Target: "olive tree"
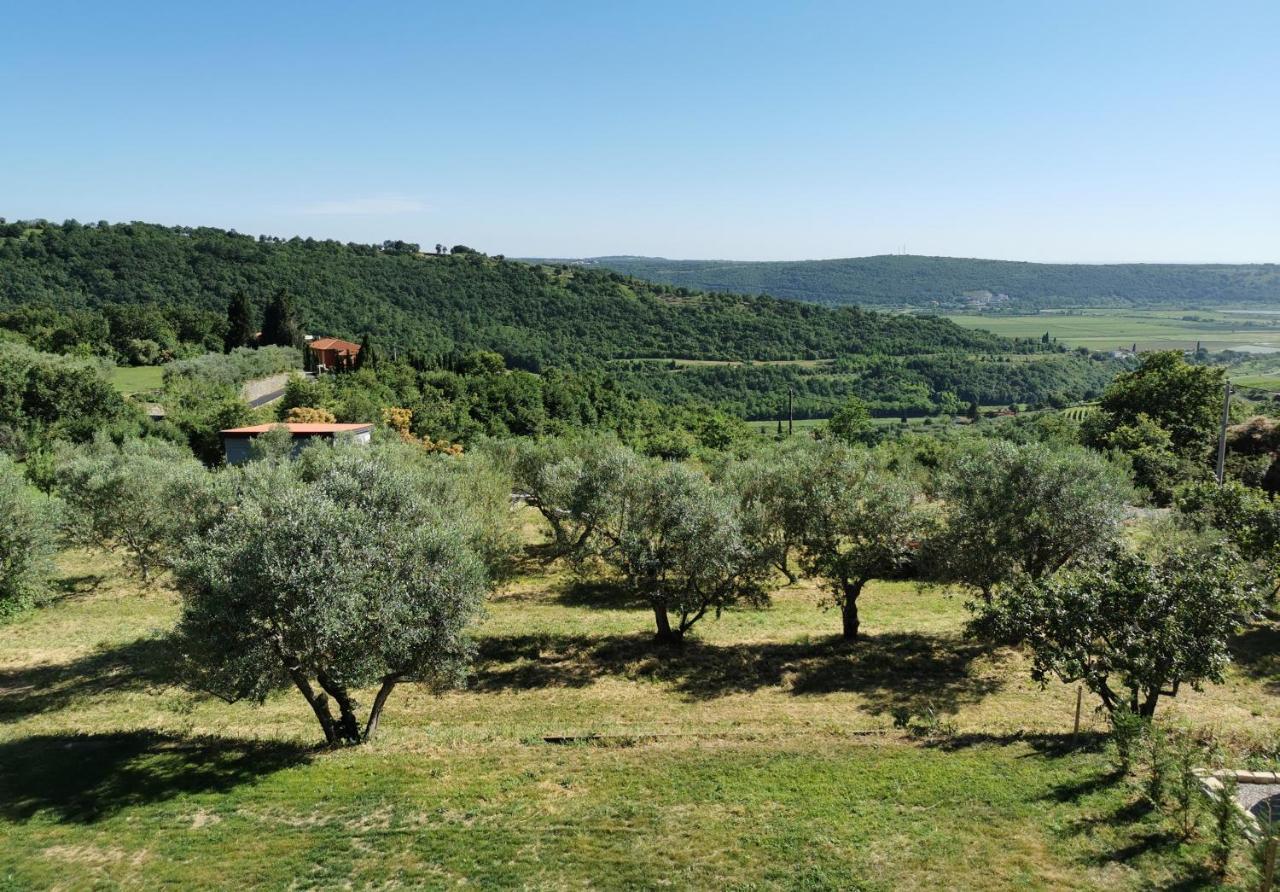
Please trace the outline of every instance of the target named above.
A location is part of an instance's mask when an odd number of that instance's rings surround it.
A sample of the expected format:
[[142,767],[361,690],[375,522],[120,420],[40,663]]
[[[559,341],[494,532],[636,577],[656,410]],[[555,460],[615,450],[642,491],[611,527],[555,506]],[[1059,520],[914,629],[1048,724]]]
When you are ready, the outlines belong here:
[[[175,636],[191,686],[226,699],[262,702],[273,690],[292,684],[308,702],[329,744],[357,743],[373,737],[388,698],[398,683],[412,680],[438,689],[462,683],[473,651],[468,632],[478,615],[490,581],[476,522],[465,514],[465,493],[443,500],[438,491],[467,481],[447,482],[424,466],[402,461],[399,450],[322,446],[309,448],[298,461],[261,461],[223,472],[242,478],[220,520],[187,539],[175,565],[175,578],[184,603]],[[377,688],[364,720],[356,692],[368,686]]]
[[0,541],[0,618],[28,607],[46,593],[52,568],[51,558],[55,547],[55,528],[53,508],[48,498],[29,486],[19,468],[7,455],[0,453]]
[[991,603],[979,606],[975,623],[982,632],[1006,635],[1025,642],[1032,654],[1032,677],[1043,685],[1053,675],[1067,683],[1084,682],[1109,711],[1126,710],[1142,717],[1153,716],[1160,696],[1176,696],[1183,683],[1199,690],[1205,681],[1221,682],[1230,656],[1227,642],[1257,604],[1257,594],[1237,553],[1226,543],[1162,542],[1141,551],[1117,544],[1083,564],[1038,581],[1024,580]]
[[937,481],[937,494],[945,509],[945,523],[926,545],[926,564],[934,577],[974,588],[989,602],[999,587],[1023,576],[1038,581],[1072,561],[1082,559],[1104,548],[1119,535],[1126,505],[1131,498],[1131,488],[1123,474],[1095,453],[1072,447],[1051,448],[1037,443],[1018,445],[1000,440],[978,441],[955,452]]
[[65,505],[64,520],[71,540],[111,550],[121,549],[145,583],[162,567],[166,550],[192,517],[188,496],[201,488],[194,483],[207,474],[204,468],[186,448],[160,439],[126,439],[120,445],[101,435],[90,444],[66,450],[58,456],[54,489]]
[[542,515],[552,532],[552,553],[556,556],[573,554],[584,545],[592,530],[591,518],[582,511],[572,510],[574,500],[585,495],[579,488],[583,460],[589,455],[610,448],[610,441],[591,437],[565,438],[519,438],[502,445],[507,452],[516,491],[524,495],[527,502]]
[[791,559],[799,544],[799,538],[807,512],[804,495],[805,464],[802,459],[804,447],[800,441],[792,440],[762,454],[740,461],[729,462],[721,476],[724,489],[736,495],[743,533],[760,553],[793,585],[799,578]]
[[833,605],[841,609],[843,638],[856,641],[859,631],[858,599],[869,580],[898,577],[911,568],[920,544],[931,524],[918,490],[906,479],[887,471],[872,453],[835,442],[824,442],[811,451],[803,461],[800,491],[799,533],[802,565],[806,573],[821,578],[828,587]]
[[763,584],[767,563],[744,537],[733,498],[700,472],[684,464],[643,459],[624,447],[607,447],[583,458],[564,461],[558,470],[570,495],[567,503],[576,519],[590,530],[577,558],[598,558],[617,573],[627,589],[648,603],[654,612],[657,639],[669,643],[679,643],[692,626],[710,612],[718,614],[726,607],[737,604],[762,605],[767,599]]

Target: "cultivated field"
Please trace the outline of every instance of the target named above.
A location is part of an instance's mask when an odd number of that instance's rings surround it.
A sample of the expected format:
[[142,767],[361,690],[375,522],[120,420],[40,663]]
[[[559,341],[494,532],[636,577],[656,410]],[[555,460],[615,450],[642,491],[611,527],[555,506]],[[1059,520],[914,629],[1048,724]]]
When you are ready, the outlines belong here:
[[1255,309],[1236,312],[1196,309],[1174,310],[1106,310],[1088,309],[1013,316],[991,315],[953,315],[946,317],[965,327],[985,329],[1004,336],[1039,338],[1047,331],[1061,342],[1071,346],[1085,346],[1095,350],[1111,350],[1131,347],[1136,341],[1139,350],[1174,349],[1193,349],[1198,341],[1210,351],[1246,348],[1280,351],[1280,315]]
[[[771,609],[704,620],[681,653],[654,649],[647,609],[530,556],[519,577],[491,602],[470,690],[437,697],[403,685],[390,701],[379,740],[362,748],[324,752],[304,701],[286,692],[259,708],[201,698],[177,688],[159,635],[175,620],[177,599],[161,585],[142,590],[101,553],[69,553],[62,558],[61,599],[0,630],[0,888],[360,888],[1124,889],[1209,887],[1205,844],[1182,845],[1144,804],[1133,782],[1118,778],[1099,742],[1100,719],[1086,708],[1083,736],[1070,740],[1075,689],[1032,684],[1019,654],[977,646],[960,635],[965,613],[959,598],[901,583],[872,585],[863,597],[865,640],[849,647],[835,640],[838,617],[817,607],[820,594],[805,582],[779,592]],[[1280,623],[1267,620],[1240,638],[1229,683],[1170,701],[1165,717],[1201,728],[1238,754],[1261,751],[1280,735]]]

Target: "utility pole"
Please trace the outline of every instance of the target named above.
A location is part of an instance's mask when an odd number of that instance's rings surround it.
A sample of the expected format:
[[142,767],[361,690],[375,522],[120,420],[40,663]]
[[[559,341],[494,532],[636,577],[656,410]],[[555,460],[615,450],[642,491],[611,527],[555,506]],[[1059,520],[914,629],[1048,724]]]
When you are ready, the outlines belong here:
[[1229,380],[1224,384],[1224,401],[1219,433],[1217,454],[1216,471],[1217,484],[1222,487],[1224,480],[1224,472],[1226,445],[1226,429],[1228,424],[1230,401],[1232,391]]
[[793,430],[794,415],[793,408],[794,388],[789,386],[788,391],[788,437],[792,436]]

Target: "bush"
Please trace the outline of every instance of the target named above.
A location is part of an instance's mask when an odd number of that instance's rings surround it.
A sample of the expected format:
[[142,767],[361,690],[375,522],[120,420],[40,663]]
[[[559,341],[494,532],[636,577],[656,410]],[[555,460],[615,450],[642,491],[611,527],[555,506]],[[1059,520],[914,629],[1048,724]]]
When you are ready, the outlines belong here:
[[1114,748],[1117,768],[1128,775],[1131,771],[1148,723],[1135,712],[1125,708],[1118,708],[1110,714],[1111,730],[1111,741]]
[[238,348],[227,354],[209,353],[190,359],[171,362],[164,367],[164,381],[166,388],[177,379],[188,378],[237,388],[246,381],[302,368],[302,356],[300,351],[293,347],[267,346],[258,349]]
[[53,507],[48,498],[31,488],[15,463],[5,455],[0,454],[0,533],[0,619],[31,606],[47,593],[55,544],[55,524]]

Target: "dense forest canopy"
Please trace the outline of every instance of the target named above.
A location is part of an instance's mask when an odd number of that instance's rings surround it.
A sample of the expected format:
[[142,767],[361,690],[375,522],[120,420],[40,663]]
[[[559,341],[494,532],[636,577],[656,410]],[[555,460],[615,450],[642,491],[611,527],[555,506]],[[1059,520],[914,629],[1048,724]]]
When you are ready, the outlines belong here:
[[882,255],[858,258],[800,261],[747,261],[679,260],[633,256],[596,257],[572,262],[683,287],[706,290],[760,294],[833,306],[856,305],[879,307],[956,307],[979,306],[1025,311],[1059,307],[1198,306],[1280,302],[1280,264],[1052,264],[906,255]]
[[177,315],[207,313],[221,321],[231,298],[242,292],[259,308],[281,287],[294,294],[307,331],[351,338],[368,331],[385,345],[437,353],[456,348],[497,350],[514,366],[531,369],[581,358],[670,357],[773,360],[829,357],[852,353],[910,354],[948,350],[1011,350],[1007,341],[987,333],[966,331],[946,321],[870,314],[853,309],[824,310],[758,297],[702,294],[647,283],[605,270],[534,266],[468,252],[442,255],[420,253],[415,245],[397,242],[378,246],[298,239],[257,238],[211,228],[170,228],[138,223],[94,226],[11,223],[0,227],[0,308],[45,307],[101,312],[109,318],[121,307],[159,309],[174,329],[182,324]]

